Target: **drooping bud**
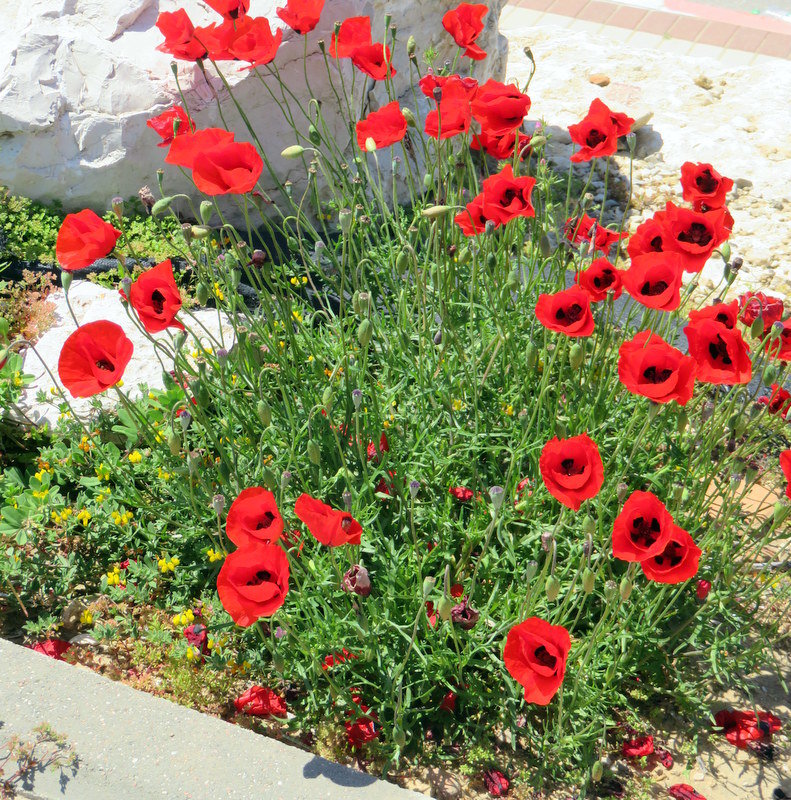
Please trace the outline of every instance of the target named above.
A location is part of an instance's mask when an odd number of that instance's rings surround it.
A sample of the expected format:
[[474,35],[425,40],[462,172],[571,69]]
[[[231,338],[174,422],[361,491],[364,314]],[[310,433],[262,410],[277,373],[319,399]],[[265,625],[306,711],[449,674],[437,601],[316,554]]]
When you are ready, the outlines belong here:
[[305,152],[305,148],[299,145],[295,144],[285,148],[281,153],[281,157],[285,159],[295,159],[300,157]]
[[224,509],[225,505],[225,498],[223,494],[217,494],[213,496],[211,505],[217,516],[220,517]]
[[307,442],[307,452],[310,462],[317,466],[321,464],[321,453],[319,445],[315,440],[312,439]]
[[257,415],[261,423],[266,427],[271,423],[271,409],[269,405],[266,401],[261,400],[257,404],[256,409]]
[[492,486],[489,490],[489,492],[493,507],[496,513],[502,506],[504,498],[504,489],[500,486]]
[[214,210],[214,206],[212,202],[207,200],[205,200],[200,203],[199,210],[200,217],[203,225],[208,226],[213,215]]
[[408,126],[413,128],[417,126],[417,121],[415,116],[411,109],[405,107],[401,109],[402,116],[406,119]]

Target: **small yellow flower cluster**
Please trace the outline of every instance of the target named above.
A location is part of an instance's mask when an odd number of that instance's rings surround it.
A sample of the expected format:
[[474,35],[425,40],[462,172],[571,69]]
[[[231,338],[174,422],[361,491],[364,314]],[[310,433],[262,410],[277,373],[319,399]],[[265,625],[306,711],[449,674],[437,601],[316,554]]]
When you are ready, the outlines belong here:
[[451,404],[454,411],[459,412],[463,410],[467,406],[459,399],[454,399]]
[[108,488],[99,492],[96,497],[96,501],[101,504],[108,498],[109,498],[111,494],[111,490]]
[[102,462],[95,470],[97,477],[101,480],[109,480],[110,474],[109,468]]
[[50,474],[52,471],[48,464],[46,468],[42,468],[33,476],[40,482],[42,482],[45,475]]
[[35,490],[32,492],[33,496],[37,499],[46,499],[49,495],[49,490],[45,489],[46,490]]
[[290,278],[290,283],[295,286],[303,285],[307,284],[308,280],[306,276],[302,276],[300,277],[294,277]]
[[111,514],[114,523],[119,526],[123,526],[129,523],[133,519],[133,515],[131,511],[126,511],[122,513],[116,511]]
[[231,657],[227,664],[227,666],[233,674],[248,672],[251,668],[251,664],[248,660],[243,661],[241,665],[237,664],[235,658]]
[[121,581],[120,572],[120,568],[117,564],[110,572],[106,573],[106,577],[108,586],[116,586],[120,585]]
[[514,409],[512,404],[501,403],[501,413],[507,416],[514,416]]
[[93,443],[87,436],[83,435],[78,446],[83,452],[87,452],[93,447]]
[[169,480],[172,476],[170,472],[165,471],[161,468],[158,468],[158,476],[157,474],[158,479],[165,481]]
[[224,295],[221,287],[219,282],[215,282],[213,287],[215,296],[221,303],[224,299]]
[[13,386],[18,387],[22,386],[23,380],[22,382],[21,372],[17,371],[14,374],[13,381]]
[[220,551],[216,551],[212,548],[207,549],[207,556],[211,564],[212,563],[221,560],[225,557],[224,553]]
[[207,647],[212,650],[224,647],[228,641],[228,637],[224,634],[217,639],[210,636],[207,640]]
[[77,518],[81,524],[85,527],[93,516],[90,513],[87,509],[83,508],[77,513]]
[[195,618],[193,611],[188,609],[183,612],[172,617],[172,622],[175,627],[185,627],[194,622]]
[[292,316],[294,320],[302,324],[303,318],[299,311],[294,310],[293,312],[292,310]]
[[65,522],[68,518],[72,516],[74,510],[70,507],[64,507],[60,512],[52,510],[51,514],[51,518],[53,522],[58,523]]
[[92,624],[93,620],[93,613],[87,609],[82,612],[80,619],[81,624],[88,625]]
[[142,454],[137,450],[136,450],[128,454],[128,460],[133,464],[137,464],[141,462],[143,458]]
[[178,557],[174,557],[170,559],[162,558],[157,561],[160,570],[163,574],[167,574],[169,572],[175,572],[176,567],[180,564]]

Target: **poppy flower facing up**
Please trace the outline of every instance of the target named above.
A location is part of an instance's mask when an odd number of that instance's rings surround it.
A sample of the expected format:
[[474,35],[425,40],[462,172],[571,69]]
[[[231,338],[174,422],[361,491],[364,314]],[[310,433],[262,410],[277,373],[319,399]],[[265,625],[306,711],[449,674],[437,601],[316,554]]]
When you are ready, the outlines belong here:
[[741,749],[746,749],[751,742],[771,739],[772,734],[781,729],[781,723],[779,718],[769,712],[765,712],[743,711],[724,709],[715,714],[714,719],[716,727],[720,729],[730,743]]
[[295,512],[298,518],[305,524],[312,535],[323,545],[333,547],[348,544],[361,544],[362,527],[349,513],[336,510],[303,492],[295,503]]
[[705,212],[678,207],[668,201],[663,223],[669,235],[669,248],[681,255],[684,272],[700,272],[717,247],[728,238],[730,232],[725,224],[726,216],[726,209],[715,209]]
[[217,577],[217,588],[221,603],[237,625],[248,628],[261,618],[270,616],[282,606],[289,589],[289,568],[288,559],[282,548],[274,544],[254,544],[238,549],[227,556]]
[[157,333],[169,327],[184,329],[183,324],[177,321],[176,317],[182,306],[181,295],[174,279],[171,260],[167,259],[154,267],[141,273],[129,288],[129,301],[137,313],[142,325],[148,333]]
[[687,531],[674,525],[671,535],[662,552],[639,563],[648,580],[664,584],[678,584],[691,578],[697,573],[701,551],[694,542]]
[[596,497],[603,483],[604,477],[603,464],[596,443],[585,433],[568,439],[560,439],[556,437],[544,445],[539,460],[539,466],[543,482],[552,496],[564,505],[576,511],[580,508],[583,501]]
[[125,369],[132,357],[133,345],[120,326],[112,322],[102,320],[81,325],[64,342],[59,358],[58,373],[62,383],[74,397],[81,398],[94,396],[117,384],[122,378]]
[[502,136],[515,132],[521,125],[530,108],[531,102],[528,96],[520,91],[515,84],[504,84],[493,79],[489,79],[479,87],[472,101],[472,115],[480,123],[482,130],[491,136]]
[[393,101],[377,111],[371,112],[365,119],[356,122],[356,136],[358,145],[362,151],[366,151],[366,141],[372,139],[377,148],[388,147],[402,140],[407,132],[407,121],[403,114],[397,101]]
[[509,673],[524,689],[524,698],[526,702],[541,705],[547,705],[559,689],[565,674],[567,657],[571,646],[570,635],[564,627],[552,625],[537,617],[532,617],[515,626],[508,633],[503,655],[504,664]]
[[196,128],[195,124],[188,116],[181,106],[175,106],[161,114],[148,120],[146,124],[160,136],[163,140],[157,145],[160,147],[166,147],[170,145],[175,137],[181,135],[194,132]]
[[246,194],[254,188],[263,170],[263,160],[252,143],[229,142],[217,145],[197,155],[193,167],[193,179],[197,188],[202,192],[210,196],[233,194]]
[[594,260],[587,269],[578,273],[576,277],[577,284],[587,292],[592,302],[604,301],[611,290],[614,294],[614,300],[621,296],[623,289],[622,273],[614,267],[612,263],[606,258],[600,258]]
[[791,449],[781,452],[779,459],[781,469],[787,482],[786,493],[787,497],[791,498]]
[[497,225],[506,223],[518,217],[535,217],[535,210],[531,201],[531,194],[536,182],[535,178],[524,176],[515,178],[512,167],[509,163],[499,174],[493,175],[485,179],[482,184],[483,192],[483,213],[488,220],[492,220]]
[[641,223],[630,237],[626,248],[629,258],[633,260],[642,254],[663,252],[671,249],[671,238],[669,232],[663,224],[664,212],[658,211],[650,218]]
[[206,46],[196,38],[196,30],[186,11],[181,8],[174,12],[161,12],[156,21],[156,26],[165,38],[165,41],[155,48],[161,52],[167,53],[180,60],[194,61],[205,58],[207,54]]
[[592,160],[594,158],[614,155],[617,150],[617,138],[628,134],[635,120],[625,114],[613,112],[597,97],[591,103],[588,113],[585,118],[578,123],[569,126],[569,133],[573,142],[580,145],[580,149],[572,155],[571,160],[576,163]]
[[122,233],[89,209],[70,214],[64,218],[56,237],[56,259],[63,270],[70,271],[82,269],[91,265],[98,259],[105,257],[113,250]]
[[704,320],[688,325],[683,329],[689,344],[689,352],[697,363],[697,380],[709,383],[731,385],[744,384],[750,381],[752,374],[752,365],[749,355],[749,350],[738,330],[728,328],[724,325],[713,320]]
[[717,303],[698,310],[690,310],[688,315],[690,323],[696,323],[705,319],[710,319],[720,323],[731,329],[735,327],[737,321],[739,310],[739,304],[736,299],[729,303]]
[[283,535],[284,523],[277,507],[274,495],[262,487],[250,487],[243,490],[232,503],[226,519],[226,533],[229,539],[240,547],[262,543],[273,543]]
[[613,556],[622,560],[632,562],[639,562],[662,553],[674,532],[675,527],[673,518],[664,505],[656,496],[649,492],[634,491],[626,501],[621,512],[615,520],[612,537]]
[[683,275],[681,260],[677,254],[669,252],[643,254],[632,260],[629,269],[623,273],[623,281],[625,289],[634,300],[649,308],[665,311],[674,311],[680,304],[680,293]]
[[733,181],[723,176],[714,169],[711,164],[686,162],[681,167],[681,182],[684,201],[691,202],[696,210],[700,210],[704,206],[709,209],[724,207],[727,193],[733,188]]
[[233,701],[237,712],[253,716],[265,716],[287,717],[287,706],[285,701],[274,691],[266,687],[254,685]]
[[449,493],[458,500],[463,503],[469,502],[473,496],[473,491],[467,487],[459,486],[449,487]]
[[484,60],[487,53],[475,43],[484,27],[483,18],[488,12],[487,6],[482,4],[461,3],[457,8],[446,12],[442,19],[442,24],[445,30],[451,35],[458,46],[464,49],[464,55],[474,60]]
[[619,350],[618,372],[620,381],[631,393],[644,396],[658,403],[676,402],[683,406],[687,404],[693,395],[697,365],[694,359],[668,344],[660,337],[648,330],[637,334],[633,339],[622,344]]
[[317,26],[326,0],[287,0],[285,6],[276,8],[276,15],[293,30],[298,33],[304,35],[311,31]]
[[568,289],[552,295],[540,294],[535,310],[539,322],[550,330],[562,333],[570,337],[588,337],[594,332],[594,321],[590,306],[590,299],[588,293],[576,285]]

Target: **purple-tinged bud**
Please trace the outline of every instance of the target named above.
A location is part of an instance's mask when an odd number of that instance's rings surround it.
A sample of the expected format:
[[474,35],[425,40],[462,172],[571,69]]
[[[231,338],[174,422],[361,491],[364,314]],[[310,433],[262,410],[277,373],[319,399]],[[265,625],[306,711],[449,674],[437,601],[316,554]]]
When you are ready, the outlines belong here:
[[211,506],[219,518],[224,510],[225,502],[225,496],[221,494],[217,494],[213,496]]
[[409,492],[412,499],[414,500],[418,493],[420,488],[420,481],[414,480],[409,483]]
[[359,411],[361,406],[362,400],[362,391],[358,389],[354,389],[351,394],[354,406],[356,411]]

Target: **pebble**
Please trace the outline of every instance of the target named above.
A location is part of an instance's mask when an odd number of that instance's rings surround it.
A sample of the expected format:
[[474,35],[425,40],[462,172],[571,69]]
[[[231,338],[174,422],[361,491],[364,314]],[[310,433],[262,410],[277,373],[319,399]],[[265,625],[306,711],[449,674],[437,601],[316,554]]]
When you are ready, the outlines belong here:
[[610,83],[610,78],[606,74],[600,73],[593,73],[588,78],[589,82],[593,84],[602,87],[607,87]]

